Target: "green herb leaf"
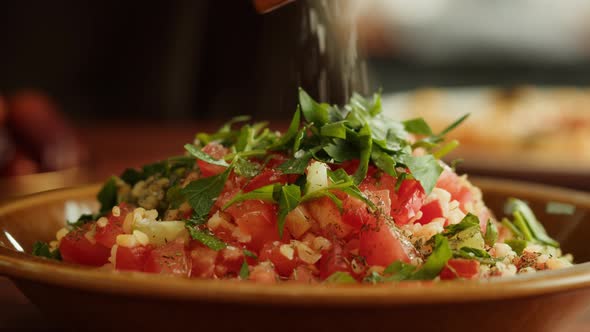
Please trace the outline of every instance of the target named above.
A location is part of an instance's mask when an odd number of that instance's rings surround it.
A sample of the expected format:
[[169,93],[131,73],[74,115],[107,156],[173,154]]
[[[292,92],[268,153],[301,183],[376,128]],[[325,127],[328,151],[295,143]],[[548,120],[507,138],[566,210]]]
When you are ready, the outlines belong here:
[[469,212],[458,224],[453,224],[446,226],[443,235],[449,237],[455,235],[460,232],[467,229],[474,227],[479,227],[479,218]]
[[447,134],[451,131],[455,129],[457,127],[468,118],[470,114],[466,114],[461,117],[454,122],[443,130],[438,136],[442,137],[443,136]]
[[275,144],[272,145],[268,148],[274,150],[281,149],[285,148],[293,139],[295,139],[298,134],[301,121],[301,113],[299,105],[292,119],[288,129]]
[[383,272],[384,276],[388,277],[383,281],[400,281],[404,280],[411,279],[415,272],[416,268],[414,265],[405,263],[401,261],[397,261],[390,264]]
[[377,146],[374,146],[371,155],[371,159],[375,165],[386,173],[394,177],[398,176],[397,172],[395,168],[396,162],[394,158]]
[[412,279],[417,280],[429,280],[433,279],[438,276],[441,271],[445,266],[448,260],[452,257],[452,253],[451,248],[448,241],[446,237],[445,237],[440,234],[438,234],[433,237],[435,242],[433,251],[424,264],[412,277]]
[[246,249],[244,249],[243,252],[243,254],[247,257],[254,259],[258,259],[258,256],[254,253]]
[[121,174],[120,178],[126,183],[132,186],[136,184],[138,182],[145,179],[142,172],[132,168],[128,168]]
[[339,139],[335,139],[333,143],[326,145],[323,149],[335,162],[339,163],[357,158],[359,156],[355,152],[355,148],[351,144],[344,140]]
[[504,241],[507,245],[509,245],[512,249],[517,255],[521,255],[524,249],[527,247],[528,243],[527,241],[520,239],[509,239]]
[[78,228],[83,226],[84,224],[95,221],[95,220],[99,218],[95,218],[95,216],[91,214],[82,214],[78,219],[77,221],[73,222],[68,221],[68,226],[70,226],[74,228]]
[[431,135],[433,134],[431,129],[429,125],[427,124],[423,118],[414,118],[416,119],[412,119],[404,121],[403,122],[403,123],[405,130],[411,133],[417,134],[420,135]]
[[485,242],[485,244],[489,246],[493,246],[496,242],[498,238],[499,234],[498,233],[498,229],[495,222],[493,222],[490,218],[487,222],[486,231],[484,238]]
[[299,103],[303,114],[307,122],[313,123],[319,127],[329,122],[329,105],[325,104],[320,104],[313,100],[304,90],[300,88],[299,91]]
[[112,176],[103,186],[99,192],[97,198],[101,205],[100,209],[100,213],[104,213],[110,211],[117,203],[117,191],[116,178]]
[[346,131],[345,121],[338,121],[340,122],[328,123],[326,124],[321,127],[320,132],[322,136],[342,139],[346,139]]
[[[507,206],[507,210],[513,214],[515,218],[515,224],[518,228],[517,221],[517,215],[519,215],[525,223],[526,228],[530,233],[535,240],[543,244],[555,247],[559,247],[559,243],[550,237],[549,236],[543,226],[538,220],[528,205],[524,202],[514,198],[508,200]],[[527,234],[521,229],[520,229],[527,240]]]
[[33,244],[32,254],[35,256],[49,258],[47,259],[61,260],[61,255],[59,249],[51,250],[48,244],[44,242],[43,242],[38,241]]
[[357,283],[356,279],[352,277],[349,273],[345,272],[337,271],[325,279],[324,283],[337,284],[352,284]]
[[190,154],[199,159],[213,165],[222,166],[226,167],[229,166],[227,162],[225,160],[221,159],[216,159],[207,154],[191,144],[185,144],[184,147]]
[[463,247],[459,250],[453,252],[453,256],[458,258],[471,259],[479,261],[481,263],[490,265],[491,264],[495,264],[496,260],[489,255],[489,253],[482,249],[467,247]]
[[402,161],[408,168],[414,178],[420,182],[426,194],[429,194],[434,188],[439,177],[443,170],[442,166],[439,163],[432,155],[417,156],[407,155],[403,157]]
[[372,145],[371,130],[369,126],[365,125],[359,132],[359,146],[360,152],[359,165],[353,177],[355,184],[360,184],[365,178],[367,174],[369,162],[371,157]]
[[201,219],[207,217],[215,201],[221,193],[229,175],[232,167],[228,167],[224,172],[217,175],[199,179],[191,182],[182,191],[183,195],[185,196],[194,211],[194,216]]
[[186,227],[192,239],[196,240],[200,242],[211,249],[218,251],[223,249],[227,247],[227,244],[218,238],[208,230],[202,230],[192,227]]
[[303,174],[309,163],[309,162],[313,156],[313,154],[322,149],[324,147],[317,147],[304,153],[301,157],[297,158],[293,158],[286,161],[276,168],[284,173],[282,174]]
[[166,193],[166,199],[170,206],[169,208],[176,209],[183,203],[187,200],[186,199],[183,193],[183,189],[180,185],[176,185],[169,188]]
[[261,200],[274,203],[278,202],[279,193],[281,189],[281,185],[277,183],[261,187],[245,193],[241,192],[237,194],[229,201],[224,205],[222,209],[224,210],[234,204],[248,200]]
[[249,178],[255,177],[255,176],[259,174],[260,170],[261,170],[259,165],[255,163],[253,163],[244,158],[237,156],[234,162],[234,169],[236,173],[237,174],[244,177]]
[[245,259],[241,266],[239,273],[239,276],[241,280],[246,280],[248,279],[250,274],[249,270],[249,266]]
[[295,209],[299,204],[301,200],[301,190],[299,186],[295,185],[285,185],[280,188],[279,201],[278,225],[279,235],[282,239],[283,235],[286,217],[288,213]]

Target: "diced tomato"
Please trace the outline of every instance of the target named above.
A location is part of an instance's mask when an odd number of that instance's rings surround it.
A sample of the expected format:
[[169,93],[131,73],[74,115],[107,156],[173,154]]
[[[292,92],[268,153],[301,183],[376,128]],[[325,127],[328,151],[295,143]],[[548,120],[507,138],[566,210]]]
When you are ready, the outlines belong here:
[[320,279],[324,280],[334,273],[339,271],[346,272],[351,272],[350,266],[346,260],[346,256],[342,247],[338,244],[334,244],[330,249],[323,252],[320,260],[319,261]]
[[85,235],[90,230],[91,224],[86,224],[85,226],[70,232],[60,241],[59,248],[63,261],[67,262],[93,266],[101,266],[107,263],[110,256],[110,249],[98,243],[91,243]]
[[266,186],[270,184],[279,183],[284,184],[291,183],[289,175],[284,174],[280,171],[276,169],[269,168],[265,168],[262,172],[250,180],[243,189],[244,192],[248,192],[258,188]]
[[116,250],[116,263],[115,268],[118,270],[143,271],[148,255],[152,248],[147,246],[138,246],[131,248],[124,247],[118,246]]
[[[277,225],[277,207],[273,204],[259,200],[249,200],[233,205],[226,210],[231,215],[238,226],[241,232],[251,236],[251,241],[246,243],[247,248],[258,252],[263,246],[266,243],[280,240]],[[288,232],[284,232],[284,239],[288,238]]]
[[161,247],[159,247],[151,251],[148,255],[144,269],[144,272],[166,274],[171,274],[183,276],[190,276],[191,266],[191,261],[188,256],[183,241],[178,241],[171,242]]
[[282,164],[289,159],[286,155],[278,153],[274,153],[268,160],[266,164],[266,168],[270,168],[273,169],[277,167]]
[[397,191],[395,190],[396,184],[396,179],[385,173],[378,173],[373,177],[368,177],[360,184],[360,189],[364,191],[367,190],[371,191],[384,190],[389,190],[389,194],[391,202],[391,206],[390,215],[398,225],[404,225],[412,218],[416,216],[422,205],[425,195],[424,191],[418,181],[414,180],[404,180]]
[[[217,165],[210,164],[197,158],[197,162],[200,170],[203,177],[207,177],[219,174],[225,171],[226,167]],[[206,153],[212,157],[216,159],[220,159],[224,157],[228,152],[227,148],[220,144],[215,142],[211,142],[201,149]]]
[[387,266],[393,262],[400,260],[405,262],[409,262],[409,258],[407,252],[394,229],[383,219],[378,219],[374,224],[370,225],[361,231],[360,236],[360,245],[359,252],[361,256],[365,257],[366,261],[369,265]]
[[302,283],[307,284],[313,283],[317,280],[314,276],[314,272],[310,269],[314,267],[312,266],[305,266],[302,265],[298,266],[294,269],[290,279],[298,283]]
[[422,212],[422,217],[415,222],[425,225],[424,224],[430,223],[433,219],[443,217],[443,213],[442,208],[439,201],[438,200],[434,200],[424,205],[423,205],[420,211]]
[[451,194],[451,200],[456,200],[460,203],[460,207],[463,212],[467,212],[466,205],[473,202],[473,194],[470,189],[462,182],[460,178],[456,173],[449,169],[445,169],[439,178],[437,182],[436,187],[443,189],[447,191]]
[[243,251],[237,248],[233,247],[227,247],[219,252],[216,262],[215,273],[218,277],[224,277],[230,275],[238,275],[239,272],[244,261]]
[[323,197],[310,201],[306,206],[308,211],[314,220],[318,222],[324,236],[328,238],[335,236],[339,238],[343,238],[349,235],[353,231],[353,227],[343,221],[343,218],[336,204],[328,197]]
[[192,262],[191,277],[200,278],[210,278],[214,276],[215,267],[215,263],[217,259],[218,252],[211,249],[202,245],[196,246],[191,250],[190,254]]
[[262,249],[260,253],[259,259],[262,261],[270,260],[274,265],[276,270],[280,276],[285,277],[290,276],[297,265],[298,260],[296,254],[295,250],[293,250],[293,256],[290,258],[281,252],[280,248],[282,245],[289,246],[288,244],[284,244],[278,243],[275,244],[271,243],[267,243]]
[[480,262],[476,260],[464,259],[459,258],[457,259],[450,259],[446,265],[443,269],[440,274],[440,278],[443,280],[450,280],[458,278],[465,279],[473,279],[479,275]]
[[343,200],[342,216],[342,221],[348,225],[352,226],[355,231],[359,231],[362,226],[370,222],[369,219],[376,217],[368,211],[368,206],[363,202],[353,197],[349,197]]
[[267,262],[261,262],[261,263],[253,267],[250,272],[249,279],[250,280],[260,283],[264,283],[271,284],[277,282],[278,276],[273,268],[271,263]]
[[116,237],[119,235],[124,233],[123,228],[123,223],[127,214],[133,210],[133,207],[126,203],[122,203],[118,206],[120,211],[119,216],[114,216],[111,212],[106,216],[108,223],[104,227],[100,227],[97,223],[96,228],[96,232],[94,237],[97,243],[99,243],[108,248],[111,248],[116,242]]

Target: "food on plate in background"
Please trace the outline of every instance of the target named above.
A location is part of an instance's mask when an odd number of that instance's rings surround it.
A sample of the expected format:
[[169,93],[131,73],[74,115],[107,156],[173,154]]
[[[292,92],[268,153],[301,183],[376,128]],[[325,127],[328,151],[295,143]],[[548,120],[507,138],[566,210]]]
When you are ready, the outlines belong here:
[[102,207],[97,214],[82,216],[58,231],[54,241],[34,245],[34,254],[73,263],[126,271],[138,271],[198,278],[253,280],[259,282],[292,281],[306,283],[379,283],[416,280],[478,279],[572,266],[572,257],[561,253],[558,243],[550,237],[525,202],[511,198],[506,206],[509,217],[498,221],[484,203],[480,190],[439,159],[457,145],[445,141],[445,136],[467,117],[463,116],[440,131],[433,131],[421,117],[400,122],[383,116],[379,93],[367,99],[355,94],[347,105],[339,107],[317,102],[300,89],[299,105],[287,131],[282,134],[269,130],[266,123],[242,124],[248,118],[238,117],[214,133],[198,133],[193,143],[185,145],[186,154],[135,169],[127,169],[118,177],[109,178],[97,195]]
[[422,117],[427,118],[435,130],[441,128],[450,120],[461,114],[471,113],[469,121],[456,130],[449,134],[449,138],[461,141],[461,146],[449,155],[450,159],[460,156],[468,164],[478,161],[488,164],[511,165],[517,163],[524,168],[532,168],[587,169],[590,165],[590,88],[547,88],[523,86],[511,89],[485,88],[423,89],[412,92],[393,94],[383,98],[383,111],[392,116],[403,118]]

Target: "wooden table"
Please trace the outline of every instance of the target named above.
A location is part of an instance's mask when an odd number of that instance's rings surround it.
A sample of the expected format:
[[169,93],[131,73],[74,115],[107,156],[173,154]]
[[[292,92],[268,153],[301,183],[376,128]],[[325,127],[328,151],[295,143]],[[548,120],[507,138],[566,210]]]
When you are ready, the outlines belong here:
[[[182,146],[194,139],[194,134],[199,131],[211,131],[219,126],[220,122],[206,122],[204,123],[163,125],[159,124],[137,124],[132,127],[125,126],[97,125],[90,128],[81,128],[79,131],[82,138],[87,144],[89,156],[89,162],[85,170],[85,175],[79,178],[84,182],[94,182],[99,181],[113,174],[118,174],[128,166],[138,166],[184,152]],[[38,310],[20,293],[8,279],[0,277],[0,330],[10,330],[18,328],[41,330],[51,328],[48,322]],[[580,316],[569,331],[574,332],[590,331],[590,307],[588,312]]]

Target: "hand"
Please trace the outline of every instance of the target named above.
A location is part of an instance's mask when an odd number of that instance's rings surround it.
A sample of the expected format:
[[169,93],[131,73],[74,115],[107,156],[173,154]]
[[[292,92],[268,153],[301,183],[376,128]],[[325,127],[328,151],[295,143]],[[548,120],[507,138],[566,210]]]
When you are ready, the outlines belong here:
[[72,128],[49,97],[42,93],[34,91],[21,91],[5,98],[0,97],[0,176],[12,176],[59,170],[79,166],[82,159],[82,148]]

